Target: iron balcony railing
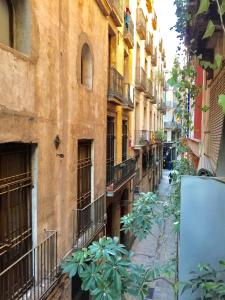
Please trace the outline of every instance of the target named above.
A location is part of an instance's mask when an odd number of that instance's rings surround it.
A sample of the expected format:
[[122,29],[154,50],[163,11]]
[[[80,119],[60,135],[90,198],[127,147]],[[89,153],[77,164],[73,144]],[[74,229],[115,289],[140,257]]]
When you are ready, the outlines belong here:
[[138,146],[143,146],[147,144],[151,143],[151,135],[149,130],[135,130],[135,145]]
[[117,165],[113,166],[107,166],[107,192],[109,192],[113,191],[121,185],[134,174],[135,174],[136,160],[133,158],[131,158]]
[[111,11],[110,2],[110,0],[96,0],[97,3],[104,16],[109,16]]
[[141,91],[146,91],[146,82],[147,78],[146,78],[147,76],[145,71],[142,67],[138,66],[137,65],[136,72],[136,80],[135,85],[136,83],[136,88]]
[[134,89],[129,83],[125,83],[124,86],[124,108],[126,108],[132,110],[134,107]]
[[153,53],[153,36],[149,33],[151,32],[147,32],[146,37],[145,45],[145,49],[148,55],[152,55]]
[[142,8],[137,8],[137,12],[136,29],[137,31],[141,40],[145,40],[146,38],[146,19]]
[[163,113],[165,114],[166,112],[166,103],[163,102],[162,99],[158,102],[157,107],[157,109]]
[[44,296],[55,283],[57,279],[58,271],[57,242],[57,232],[53,231],[48,232],[48,237],[36,247],[30,250],[21,257],[6,269],[0,273],[0,299],[3,300],[16,299],[21,300],[25,299],[34,300],[38,300],[43,298]]
[[132,49],[134,45],[134,24],[131,17],[129,16],[128,22],[125,22],[124,27],[124,39],[126,42],[130,50],[131,49]]
[[156,87],[154,87],[153,90],[153,94],[151,98],[151,102],[154,104],[158,103],[157,102],[158,97],[158,93]]
[[114,99],[115,99],[121,103],[123,103],[123,99],[124,81],[124,77],[113,67],[110,68],[109,81],[108,96],[108,100],[111,101]]
[[164,122],[164,128],[169,129],[181,129],[181,124],[176,123],[178,122],[172,121],[167,121],[169,122]]
[[137,170],[136,168],[136,173],[133,181],[133,185],[134,191],[137,191],[139,187],[140,183],[140,179],[141,181],[140,176],[140,168],[138,168]]
[[159,50],[162,54],[163,50],[163,43],[162,38],[159,43]]
[[122,0],[109,0],[109,2],[111,6],[112,10],[111,11],[112,18],[113,18],[116,25],[116,26],[121,27],[123,23],[124,9],[124,1]]
[[153,96],[153,85],[151,79],[147,79],[146,84],[146,92],[145,94],[146,98],[152,98]]
[[151,58],[151,62],[153,66],[157,66],[157,48],[155,48],[153,53],[152,54]]
[[106,211],[105,202],[105,193],[83,208],[79,209],[74,209],[73,227],[74,249],[80,249],[88,245],[94,238],[99,231],[104,227],[105,223],[105,209]]

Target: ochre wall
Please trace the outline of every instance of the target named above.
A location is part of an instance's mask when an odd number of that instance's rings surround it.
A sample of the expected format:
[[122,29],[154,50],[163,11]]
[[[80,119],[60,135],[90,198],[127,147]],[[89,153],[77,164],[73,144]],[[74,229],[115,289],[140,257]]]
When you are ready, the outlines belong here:
[[[105,193],[106,129],[107,90],[108,42],[108,27],[105,19],[94,0],[78,1],[67,0],[63,1],[44,1],[32,0],[32,52],[30,58],[1,44],[0,49],[0,143],[19,141],[17,142],[38,143],[38,183],[37,216],[38,238],[39,242],[44,236],[44,229],[58,230],[59,257],[63,257],[72,247],[72,235],[73,231],[72,222],[73,210],[76,206],[77,185],[77,139],[92,139],[94,150],[94,186],[93,197]],[[81,43],[86,38],[89,43],[93,53],[94,69],[93,91],[89,91],[77,81],[77,68]],[[54,140],[58,133],[61,143],[58,150],[55,149]],[[64,153],[64,158],[57,157],[56,153]]]

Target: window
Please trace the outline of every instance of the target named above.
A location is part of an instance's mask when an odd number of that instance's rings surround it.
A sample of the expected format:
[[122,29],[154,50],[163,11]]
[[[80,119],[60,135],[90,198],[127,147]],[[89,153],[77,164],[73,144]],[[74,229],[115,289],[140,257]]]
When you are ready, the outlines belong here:
[[78,208],[82,208],[86,207],[90,202],[91,204],[91,169],[92,165],[91,152],[91,141],[89,140],[80,140],[78,143],[78,199],[77,197],[78,203]]
[[0,31],[0,42],[5,44],[15,49],[24,53],[29,54],[31,49],[30,40],[31,23],[30,6],[30,0],[22,0],[18,1],[16,0],[0,0],[0,18],[1,22]]
[[81,57],[81,84],[85,85],[89,90],[91,90],[93,85],[93,60],[91,52],[89,47],[88,44],[85,43],[82,48]]
[[[31,178],[31,149],[29,144],[23,144],[9,143],[0,145],[0,250],[0,273],[14,263],[32,248],[32,223],[31,200],[32,179]],[[11,275],[10,282],[8,275],[1,277],[0,284],[0,299],[14,299],[15,293],[18,300],[30,286],[32,282],[32,257],[28,256],[23,257],[20,262],[15,265]],[[13,276],[16,274],[20,274],[20,276]]]
[[1,22],[0,31],[0,42],[5,44],[10,47],[13,46],[13,12],[12,8],[11,1],[5,0],[0,0],[0,18]]
[[78,238],[82,236],[84,237],[85,233],[90,226],[92,221],[91,218],[91,208],[92,207],[88,206],[91,202],[92,195],[91,192],[92,170],[91,146],[91,140],[80,140],[78,143],[78,167],[77,174],[78,172],[77,185],[77,209],[84,209],[85,207],[84,213],[82,213],[77,216],[78,228],[77,227],[78,233]]

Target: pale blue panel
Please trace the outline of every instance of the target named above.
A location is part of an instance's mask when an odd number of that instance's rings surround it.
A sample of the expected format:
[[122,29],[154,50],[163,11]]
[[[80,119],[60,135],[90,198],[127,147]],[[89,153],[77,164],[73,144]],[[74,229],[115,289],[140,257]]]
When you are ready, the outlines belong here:
[[[209,263],[217,269],[219,260],[225,260],[225,183],[215,179],[207,177],[199,177],[185,176],[182,178],[181,193],[181,217],[180,240],[179,271],[179,278],[181,282],[186,281],[191,277],[190,273],[192,270],[196,270],[196,266],[200,263],[205,264]],[[178,298],[181,300],[192,300],[197,297],[189,293],[186,293]]]

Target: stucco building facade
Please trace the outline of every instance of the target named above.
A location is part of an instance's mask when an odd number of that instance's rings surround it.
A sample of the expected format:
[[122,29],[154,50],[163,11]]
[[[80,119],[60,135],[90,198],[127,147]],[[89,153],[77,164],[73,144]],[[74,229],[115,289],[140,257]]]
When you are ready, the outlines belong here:
[[[148,150],[152,145],[155,156],[158,155],[156,185],[160,181],[161,160],[160,143],[156,143],[155,132],[163,127],[160,91],[155,104],[151,103],[153,96],[146,96],[147,90],[139,91],[137,87],[137,56],[136,45],[140,44],[145,54],[145,42],[137,34],[137,14],[140,7],[132,1],[80,0],[76,1],[21,1],[19,5],[17,1],[0,0],[0,16],[3,21],[3,25],[0,30],[0,235],[0,299],[7,299],[25,296],[34,299],[81,299],[86,296],[81,292],[79,279],[75,278],[71,281],[60,273],[60,266],[64,258],[74,251],[88,245],[92,240],[104,235],[120,236],[121,240],[129,247],[133,238],[120,233],[120,217],[130,211],[135,188],[139,187],[141,191],[151,190],[155,186],[144,183],[142,174],[137,181],[138,169],[144,165],[139,160],[142,155],[142,147],[135,147],[136,130],[148,130],[152,143],[147,145]],[[152,23],[152,14],[143,6],[145,17]],[[141,104],[143,110],[137,112],[136,102]],[[148,71],[150,76],[150,56],[143,54],[149,62]],[[124,18],[124,12],[129,13],[129,19]],[[160,90],[161,86],[155,85],[155,90]],[[147,107],[146,118],[143,108]],[[147,5],[144,0],[140,5]]]

